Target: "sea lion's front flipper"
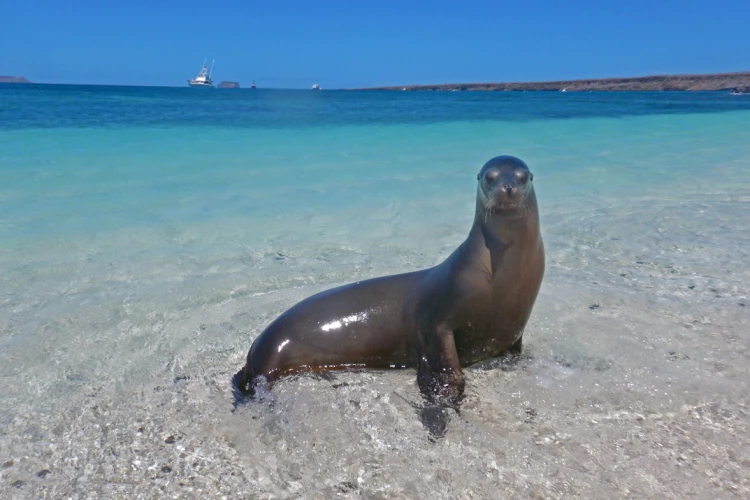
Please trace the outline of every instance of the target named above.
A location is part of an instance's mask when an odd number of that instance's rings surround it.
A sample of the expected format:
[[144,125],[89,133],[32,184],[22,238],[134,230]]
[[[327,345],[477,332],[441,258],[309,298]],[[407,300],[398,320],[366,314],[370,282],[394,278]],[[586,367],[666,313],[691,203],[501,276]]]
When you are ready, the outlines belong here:
[[429,402],[443,404],[457,408],[463,396],[465,383],[456,348],[453,330],[445,326],[439,326],[433,330],[423,335],[422,344],[422,351],[418,371],[418,384],[423,395]]
[[421,339],[422,350],[418,371],[418,384],[421,392],[426,401],[420,412],[420,419],[432,437],[431,439],[439,439],[445,435],[450,417],[450,407],[457,411],[463,395],[465,383],[459,361],[452,329],[445,327],[439,327],[431,331],[426,332]]

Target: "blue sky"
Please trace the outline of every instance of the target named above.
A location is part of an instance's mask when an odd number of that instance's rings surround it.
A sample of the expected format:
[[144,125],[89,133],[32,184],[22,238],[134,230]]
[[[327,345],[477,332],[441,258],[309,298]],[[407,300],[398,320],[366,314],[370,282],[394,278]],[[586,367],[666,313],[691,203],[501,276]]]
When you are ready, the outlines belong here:
[[96,1],[0,0],[3,24],[0,34],[0,74],[24,76],[37,82],[183,86],[197,72],[205,56],[216,59],[214,80],[235,80],[247,87],[253,79],[262,87],[308,88],[315,82],[326,88],[453,82],[526,81],[662,74],[720,72],[750,70],[750,0],[648,0],[549,1],[533,0],[356,0],[258,1],[160,0]]

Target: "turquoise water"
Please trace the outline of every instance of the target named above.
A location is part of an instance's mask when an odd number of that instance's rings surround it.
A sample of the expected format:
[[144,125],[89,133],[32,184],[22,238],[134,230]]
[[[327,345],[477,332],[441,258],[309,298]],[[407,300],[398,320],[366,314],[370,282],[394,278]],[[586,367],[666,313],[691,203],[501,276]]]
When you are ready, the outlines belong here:
[[[747,498],[750,484],[741,472],[750,458],[748,380],[750,201],[750,97],[716,93],[529,93],[291,91],[0,85],[0,403],[0,461],[1,487],[17,496],[228,495],[290,496],[313,490],[312,496],[478,497],[538,495],[546,497],[684,497],[694,494]],[[412,408],[420,402],[413,372],[341,374],[335,382],[301,378],[279,384],[274,406],[258,404],[232,411],[230,377],[241,365],[253,338],[283,310],[318,290],[359,279],[427,267],[446,257],[464,238],[473,218],[475,174],[486,160],[501,153],[524,158],[534,173],[549,268],[527,332],[527,357],[519,367],[468,370],[469,397],[462,414],[454,417],[445,440],[430,443]]]

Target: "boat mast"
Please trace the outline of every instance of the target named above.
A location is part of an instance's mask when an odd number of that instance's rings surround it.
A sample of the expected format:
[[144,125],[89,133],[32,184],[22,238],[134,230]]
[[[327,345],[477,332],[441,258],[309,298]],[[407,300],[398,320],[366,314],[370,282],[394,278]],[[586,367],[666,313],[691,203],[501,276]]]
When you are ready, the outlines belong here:
[[215,61],[214,59],[212,62],[212,64],[211,69],[209,73],[209,79],[210,79],[213,69]]

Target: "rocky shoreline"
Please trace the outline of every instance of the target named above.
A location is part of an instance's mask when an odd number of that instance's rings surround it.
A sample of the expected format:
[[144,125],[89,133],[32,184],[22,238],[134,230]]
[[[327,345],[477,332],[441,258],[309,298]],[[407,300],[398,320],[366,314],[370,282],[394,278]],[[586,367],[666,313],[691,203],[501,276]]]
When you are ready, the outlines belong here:
[[737,72],[735,73],[688,75],[663,75],[639,77],[594,79],[540,82],[478,83],[464,83],[424,85],[391,86],[366,88],[358,90],[408,90],[431,91],[709,91],[726,90],[746,93],[750,92],[750,72]]

